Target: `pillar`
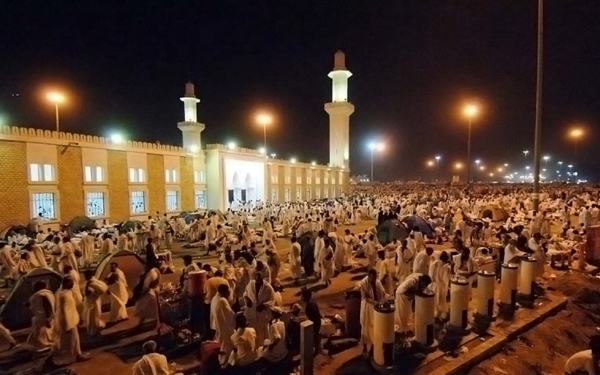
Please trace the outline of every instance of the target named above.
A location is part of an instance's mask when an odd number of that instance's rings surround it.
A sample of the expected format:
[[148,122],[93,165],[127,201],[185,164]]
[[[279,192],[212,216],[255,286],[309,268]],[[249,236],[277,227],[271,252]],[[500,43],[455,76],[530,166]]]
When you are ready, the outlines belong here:
[[394,321],[395,323],[395,309],[393,304],[389,303],[383,303],[375,306],[374,310],[373,331],[374,335],[373,340],[373,361],[376,366],[385,367],[389,367],[393,366],[393,357],[395,338]]
[[435,333],[434,335],[435,312],[435,293],[427,288],[421,293],[417,294],[415,298],[415,340],[423,346],[429,347],[436,346]]
[[518,289],[519,295],[525,298],[533,300],[534,296],[534,282],[536,273],[537,259],[530,257],[522,259],[521,264],[520,277]]
[[301,352],[300,367],[300,375],[313,375],[313,368],[314,346],[314,334],[313,332],[314,326],[311,320],[307,320],[302,322],[301,322],[300,326],[301,332],[300,331],[301,344],[300,348]]
[[494,314],[494,295],[496,275],[492,272],[480,271],[478,274],[477,295],[476,304],[476,316],[480,317],[493,318]]
[[469,286],[469,279],[462,277],[456,277],[451,280],[450,295],[450,312],[449,329],[458,331],[467,332],[471,329],[468,323]]
[[499,306],[502,308],[509,308],[514,310],[516,308],[517,292],[517,288],[518,272],[519,268],[517,264],[502,264],[501,267],[501,281],[499,299]]

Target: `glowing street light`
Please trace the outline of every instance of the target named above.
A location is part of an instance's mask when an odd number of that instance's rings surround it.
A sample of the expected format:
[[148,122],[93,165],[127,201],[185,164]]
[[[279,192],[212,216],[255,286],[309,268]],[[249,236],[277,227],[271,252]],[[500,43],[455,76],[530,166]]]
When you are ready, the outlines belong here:
[[267,147],[266,134],[266,130],[267,126],[271,124],[273,121],[273,116],[267,113],[259,113],[256,117],[256,119],[257,123],[263,127],[263,147],[265,150],[265,154],[266,152]]
[[124,137],[120,134],[119,133],[115,133],[110,136],[110,138],[111,142],[115,144],[120,144],[124,141]]
[[371,158],[371,181],[375,180],[374,179],[374,152],[375,150],[379,152],[383,151],[385,148],[385,144],[381,142],[369,142],[368,146],[370,150]]
[[199,151],[199,147],[197,145],[194,145],[190,146],[190,151],[193,153],[197,153]]
[[571,137],[574,141],[574,151],[575,155],[574,155],[576,162],[577,160],[578,149],[578,145],[580,138],[584,135],[584,131],[580,128],[573,128],[569,133],[570,139]]
[[456,164],[455,162],[454,168],[458,170],[461,170],[463,168],[463,164],[461,162],[457,162]]
[[55,105],[56,130],[58,134],[59,131],[59,104],[60,104],[64,103],[66,99],[64,95],[62,93],[56,92],[49,92],[47,95],[47,99],[52,103]]
[[316,162],[314,161],[312,161],[311,164],[312,166],[316,166]]
[[294,164],[297,162],[296,158],[292,157],[290,160],[291,163]]
[[237,146],[235,142],[231,141],[227,143],[227,148],[230,150],[234,150]]
[[441,159],[441,156],[437,155],[436,157],[435,155],[436,165],[436,181],[439,180],[439,163]]
[[427,166],[432,167],[434,165],[434,161],[430,160],[428,161],[427,162]]
[[260,154],[266,154],[266,148],[264,147],[260,147],[258,151],[259,151]]
[[472,103],[468,104],[464,107],[464,113],[468,118],[468,134],[467,157],[467,183],[470,183],[470,175],[471,153],[471,130],[473,117],[475,117],[479,112],[479,107]]

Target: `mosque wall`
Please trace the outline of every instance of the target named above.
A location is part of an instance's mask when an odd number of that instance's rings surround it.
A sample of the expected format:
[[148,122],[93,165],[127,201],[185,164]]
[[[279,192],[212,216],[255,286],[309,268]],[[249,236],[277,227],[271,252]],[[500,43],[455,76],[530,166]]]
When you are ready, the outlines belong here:
[[25,224],[30,220],[29,211],[30,211],[27,184],[28,186],[27,161],[27,148],[25,143],[8,141],[4,142],[0,142],[0,168],[2,168],[2,181],[0,191],[0,224],[1,230],[10,225]]
[[130,215],[129,194],[127,155],[126,151],[107,150],[107,164],[111,167],[107,169],[108,191],[108,207],[111,221],[117,222],[121,222],[129,219]]
[[[205,151],[192,155],[179,147],[132,141],[116,143],[101,137],[67,133],[59,133],[37,129],[0,126],[0,162],[3,169],[0,193],[0,229],[10,225],[25,225],[41,212],[45,225],[56,229],[76,216],[85,215],[97,220],[106,219],[113,223],[167,212],[174,214],[199,208],[227,209],[230,190],[236,195],[275,202],[324,198],[336,196],[349,187],[346,170],[342,182],[332,178],[326,180],[325,173],[337,174],[340,169],[279,159],[266,159],[256,150],[238,148],[231,150],[223,145],[208,145]],[[225,159],[230,160],[228,169],[225,165]],[[234,182],[235,171],[238,175]]]
[[195,195],[193,158],[189,157],[180,157],[181,190],[181,211],[192,211],[196,209],[194,199]]
[[77,216],[85,215],[85,207],[83,189],[83,168],[81,168],[82,162],[82,151],[80,147],[66,146],[58,147],[57,167],[59,184],[57,184],[59,195],[60,211],[61,217],[69,220]]

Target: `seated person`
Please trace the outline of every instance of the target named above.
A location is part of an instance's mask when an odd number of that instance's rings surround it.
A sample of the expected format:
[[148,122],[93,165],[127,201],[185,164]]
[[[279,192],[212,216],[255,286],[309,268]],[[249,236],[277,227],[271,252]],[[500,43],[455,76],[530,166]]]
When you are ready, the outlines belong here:
[[571,375],[587,374],[591,375],[600,374],[600,366],[598,366],[600,350],[600,335],[594,335],[590,341],[590,349],[578,352],[569,358],[565,364],[565,375]]
[[260,364],[259,368],[265,367],[269,368],[285,359],[288,354],[285,323],[280,319],[283,314],[283,310],[279,307],[275,306],[271,308],[272,320],[269,329],[269,338],[265,341],[265,345],[259,349]]
[[228,365],[237,367],[246,366],[252,364],[257,358],[256,332],[254,328],[248,326],[247,320],[243,313],[237,313],[235,319],[235,331],[231,338],[234,348],[228,361]]
[[199,358],[201,362],[199,372],[201,375],[208,374],[212,374],[218,371],[220,368],[219,358],[218,358],[221,345],[218,341],[215,340],[216,332],[214,329],[209,329],[203,337],[203,341],[200,345],[199,352]]

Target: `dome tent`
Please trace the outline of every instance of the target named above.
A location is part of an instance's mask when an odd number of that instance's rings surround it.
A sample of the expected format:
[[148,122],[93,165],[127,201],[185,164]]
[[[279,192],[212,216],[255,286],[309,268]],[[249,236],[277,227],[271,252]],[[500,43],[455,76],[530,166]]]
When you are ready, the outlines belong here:
[[[118,268],[123,272],[127,281],[129,293],[130,293],[140,280],[140,276],[145,273],[144,266],[144,262],[136,253],[126,250],[119,250],[105,256],[99,263],[95,273],[95,277],[100,280],[104,280],[110,272],[110,263],[114,262],[118,264]],[[105,307],[104,305],[109,303],[109,297],[105,296],[103,299],[103,311]]]
[[34,293],[33,288],[34,284],[39,281],[44,281],[48,289],[54,293],[60,287],[62,279],[61,275],[49,268],[35,268],[22,277],[15,285],[8,296],[5,303],[0,310],[0,320],[4,326],[11,330],[17,330],[30,327],[31,323],[31,314],[28,307],[25,304]]
[[507,211],[500,207],[496,205],[489,205],[482,209],[480,216],[483,219],[489,219],[495,222],[507,220],[510,216]]
[[386,220],[377,226],[377,237],[379,241],[384,246],[391,242],[394,238],[400,241],[405,240],[408,236],[408,231],[402,223],[397,220]]

